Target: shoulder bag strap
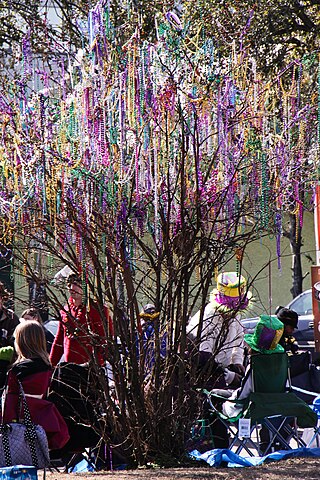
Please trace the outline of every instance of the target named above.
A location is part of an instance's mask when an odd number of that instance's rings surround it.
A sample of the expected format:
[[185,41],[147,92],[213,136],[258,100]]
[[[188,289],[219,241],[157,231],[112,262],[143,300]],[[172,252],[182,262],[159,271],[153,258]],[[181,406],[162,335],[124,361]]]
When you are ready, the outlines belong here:
[[[20,405],[23,404],[24,421],[25,427],[26,425],[25,439],[29,444],[32,461],[34,466],[38,468],[38,461],[36,449],[36,445],[37,435],[34,423],[32,421],[30,411],[28,406],[23,388],[22,383],[18,380],[20,392]],[[21,414],[21,407],[20,412]]]
[[3,449],[6,466],[10,466],[12,465],[12,461],[10,447],[8,432],[10,429],[10,425],[4,423],[5,404],[7,395],[8,388],[7,383],[8,375],[7,373],[6,382],[1,397],[1,414],[2,414],[1,418],[0,431],[2,438]]
[[1,426],[4,422],[5,406],[7,392],[7,388],[6,386],[3,390],[1,397]]
[[[32,420],[31,415],[26,398],[21,381],[19,379],[18,381],[20,393],[19,396],[20,396],[21,402],[23,406],[24,420],[25,425],[28,426],[34,427],[34,424]],[[20,417],[19,420],[20,422]]]
[[49,456],[48,449],[45,449],[41,442],[38,438],[36,430],[36,426],[32,420],[31,414],[29,409],[23,387],[19,380],[19,385],[21,398],[23,403],[24,415],[24,423],[27,427],[26,432],[26,440],[29,442],[33,464],[37,467],[38,465],[38,461],[36,447],[36,440],[41,451],[43,455],[43,457],[49,464],[50,460]]

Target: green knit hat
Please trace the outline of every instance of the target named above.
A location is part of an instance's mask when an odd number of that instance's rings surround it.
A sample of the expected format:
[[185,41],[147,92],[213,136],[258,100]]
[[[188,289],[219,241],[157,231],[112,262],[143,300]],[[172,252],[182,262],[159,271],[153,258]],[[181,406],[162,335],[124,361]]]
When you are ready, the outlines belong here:
[[7,347],[1,347],[0,350],[0,360],[11,362],[13,357],[14,352],[14,348],[10,346],[5,346]]
[[253,334],[245,334],[244,337],[245,342],[254,350],[264,354],[268,354],[284,352],[284,348],[280,345],[278,343],[283,333],[284,326],[282,322],[275,316],[261,315],[259,321],[256,326]]

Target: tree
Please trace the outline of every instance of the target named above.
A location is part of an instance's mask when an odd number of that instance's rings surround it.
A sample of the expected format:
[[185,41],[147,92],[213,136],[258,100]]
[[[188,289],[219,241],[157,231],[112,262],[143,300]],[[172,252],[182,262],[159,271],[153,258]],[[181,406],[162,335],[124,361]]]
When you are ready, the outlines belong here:
[[[213,1],[209,2],[184,2],[184,14],[189,20],[196,38],[213,37],[217,55],[228,55],[231,44],[235,55],[241,55],[244,51],[256,60],[258,70],[272,82],[279,72],[286,72],[291,61],[295,67],[289,69],[289,75],[295,76],[302,67],[295,63],[298,59],[304,65],[308,65],[309,72],[308,81],[299,82],[299,98],[303,99],[303,103],[313,102],[310,98],[317,89],[318,77],[318,62],[317,57],[320,20],[318,8],[319,2],[314,0],[303,2],[294,0],[283,2],[263,1],[255,2],[251,1],[243,2],[236,1],[228,2]],[[293,297],[302,292],[304,275],[301,266],[301,258],[303,215],[303,209],[313,209],[309,202],[304,201],[304,186],[299,192],[299,206],[289,210],[299,211],[297,217],[296,213],[290,214],[289,228],[284,228],[283,234],[290,240],[293,258],[292,276],[293,286],[291,290]],[[281,78],[282,90],[279,85],[279,96],[280,108],[288,108],[282,102],[287,102],[288,98],[287,94],[292,86],[291,77],[284,74]],[[305,173],[305,182],[308,183],[308,162],[303,169]],[[318,141],[315,135],[311,140],[315,145]]]
[[[303,56],[302,62],[309,64],[310,79],[299,86],[300,93],[304,98],[305,104],[316,87],[317,69],[315,52],[319,21],[317,9],[318,2],[310,1],[301,3],[294,0],[283,4],[276,2],[240,2],[230,2],[226,5],[220,2],[197,2],[196,6],[187,2],[175,6],[170,2],[163,2],[150,6],[148,1],[134,2],[128,7],[122,2],[112,2],[106,16],[100,18],[99,30],[105,21],[108,40],[114,54],[118,55],[124,45],[138,32],[141,39],[153,40],[157,37],[155,20],[166,12],[172,24],[181,22],[182,17],[189,19],[187,24],[190,51],[206,38],[212,37],[214,47],[211,52],[218,57],[227,53],[231,42],[233,42],[235,55],[243,51],[255,58],[257,62],[257,69],[272,77],[278,71],[284,68],[291,61]],[[9,64],[10,78],[15,70],[11,68],[16,61],[16,55],[8,56],[8,44],[13,45],[15,50],[23,37],[23,75],[14,88],[22,89],[29,88],[32,70],[39,68],[41,75],[40,85],[47,88],[56,71],[69,69],[69,56],[74,56],[79,46],[88,47],[89,36],[84,19],[89,10],[91,17],[100,14],[94,10],[94,4],[87,1],[74,3],[64,0],[57,2],[19,3],[3,4],[2,13],[5,20],[0,37],[0,45],[5,48],[6,59],[11,58]],[[301,247],[293,240],[297,237],[302,237],[302,231],[298,234],[296,230],[283,233],[291,240],[292,248],[298,261],[294,263],[293,274],[293,283],[298,286],[293,288],[293,296],[302,289],[303,274],[299,267]],[[47,19],[50,8],[55,11],[63,26],[52,25]],[[64,95],[70,86],[63,76],[56,79]],[[288,89],[292,79],[282,76],[284,89]],[[4,77],[4,90],[8,89],[8,71]],[[42,58],[39,66],[34,63],[36,58]],[[302,223],[298,222],[298,228],[302,228]]]
[[206,36],[213,36],[220,51],[228,51],[233,41],[238,48],[246,47],[257,60],[259,67],[266,74],[272,74],[285,67],[291,61],[318,50],[317,40],[320,26],[319,1],[315,0],[309,0],[302,2],[295,0],[291,0],[284,2],[263,0],[258,2],[252,1],[241,2],[237,0],[226,2],[214,0],[210,2],[200,0],[195,4],[191,2],[184,2],[184,13],[189,20],[195,31],[199,28],[203,28]]
[[[61,71],[63,65],[67,71],[71,61],[73,62],[78,50],[82,48],[90,48],[90,38],[88,22],[88,17],[93,18],[96,14],[95,10],[96,2],[91,0],[28,0],[24,1],[3,1],[0,6],[1,27],[0,32],[0,63],[2,67],[0,78],[1,83],[5,91],[13,79],[24,83],[29,81],[35,71],[37,77],[49,75],[51,81],[59,82],[59,77],[55,78],[57,72]],[[120,48],[129,40],[137,28],[146,37],[155,37],[154,18],[157,13],[169,9],[172,2],[161,1],[154,5],[145,0],[138,2],[124,2],[120,0],[112,2],[106,18],[101,18],[101,25],[97,28],[104,28],[105,22],[115,34],[107,39]]]
[[[89,56],[84,56],[72,70],[75,89],[63,98],[54,89],[26,98],[17,88],[9,106],[4,106],[0,198],[2,242],[14,242],[16,258],[26,276],[45,283],[51,306],[58,312],[65,302],[64,288],[58,289],[52,283],[52,264],[65,264],[82,275],[87,297],[94,298],[104,320],[103,305],[107,300],[112,309],[115,333],[92,339],[94,346],[105,346],[115,382],[114,386],[107,381],[98,364],[93,363],[97,379],[98,411],[109,413],[100,420],[99,431],[107,443],[119,442],[136,463],[145,464],[159,455],[179,457],[183,452],[185,438],[196,415],[199,400],[192,386],[198,384],[197,358],[186,356],[186,326],[189,316],[198,307],[203,313],[214,276],[233,260],[235,269],[242,271],[241,254],[249,243],[266,234],[273,233],[280,237],[282,214],[290,204],[296,207],[300,200],[293,183],[293,174],[309,157],[303,138],[312,141],[313,106],[296,102],[291,115],[288,102],[277,103],[278,83],[286,78],[280,75],[273,84],[262,81],[252,59],[245,54],[213,63],[214,45],[210,37],[198,42],[168,16],[158,19],[158,43],[148,43],[136,33],[122,50],[108,40],[116,34],[109,24],[101,31],[101,18],[109,18],[108,7],[100,4],[93,21],[94,43]],[[150,371],[139,318],[139,305],[152,301],[160,313],[152,345],[153,364]],[[33,250],[41,251],[43,268],[40,280],[34,271]],[[162,328],[167,334],[167,356],[162,358],[160,345]],[[303,186],[304,177],[301,173],[297,184]],[[297,98],[297,87],[289,98]],[[293,75],[294,85],[301,78]]]

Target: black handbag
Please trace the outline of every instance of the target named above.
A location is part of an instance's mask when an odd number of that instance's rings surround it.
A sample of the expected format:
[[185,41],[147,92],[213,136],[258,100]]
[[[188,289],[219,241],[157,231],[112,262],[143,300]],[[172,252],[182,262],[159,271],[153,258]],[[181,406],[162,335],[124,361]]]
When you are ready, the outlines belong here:
[[21,421],[21,408],[19,408],[19,422],[3,423],[5,404],[5,393],[3,394],[2,403],[2,420],[0,426],[0,467],[18,465],[33,466],[37,468],[45,468],[50,462],[47,436],[42,426],[36,425],[32,422],[31,416],[21,382],[19,382],[20,394],[19,393],[20,407],[23,406],[24,421]]

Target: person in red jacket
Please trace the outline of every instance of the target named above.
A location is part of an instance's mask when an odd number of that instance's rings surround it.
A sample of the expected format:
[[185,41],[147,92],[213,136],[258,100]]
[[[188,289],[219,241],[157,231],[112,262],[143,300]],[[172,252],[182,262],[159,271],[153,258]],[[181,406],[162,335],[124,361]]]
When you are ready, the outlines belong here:
[[109,335],[112,335],[112,324],[108,309],[105,307],[104,312],[105,320],[108,331],[105,331],[104,322],[97,308],[93,302],[90,303],[88,308],[83,303],[83,292],[81,279],[75,274],[70,274],[67,280],[67,284],[70,295],[67,305],[60,311],[61,319],[54,342],[53,342],[50,354],[50,361],[54,367],[58,364],[63,356],[65,362],[79,364],[79,365],[86,364],[96,356],[100,365],[105,364],[106,354],[106,346]]
[[[94,447],[101,439],[93,427],[100,428],[95,413],[95,407],[97,403],[96,380],[92,366],[93,361],[97,361],[99,365],[104,366],[107,356],[107,342],[113,335],[112,324],[108,309],[105,307],[101,315],[96,305],[91,301],[88,308],[83,302],[83,291],[81,279],[75,274],[70,274],[67,280],[67,285],[70,295],[67,305],[60,311],[61,319],[59,323],[57,333],[50,352],[50,359],[53,366],[57,366],[54,373],[49,398],[60,407],[59,408],[67,423],[71,439],[61,452],[80,450],[86,447]],[[71,374],[72,381],[68,378]],[[63,354],[63,362],[60,361]]]
[[17,355],[17,359],[9,371],[6,392],[4,407],[4,422],[7,423],[17,421],[19,416],[19,395],[20,391],[19,386],[19,380],[23,387],[33,423],[40,425],[44,428],[48,439],[49,449],[55,450],[64,447],[70,438],[67,425],[62,416],[55,405],[46,399],[46,397],[51,378],[52,369],[46,348],[46,341],[44,331],[42,327],[37,321],[30,321],[17,325],[15,332],[15,348]]

